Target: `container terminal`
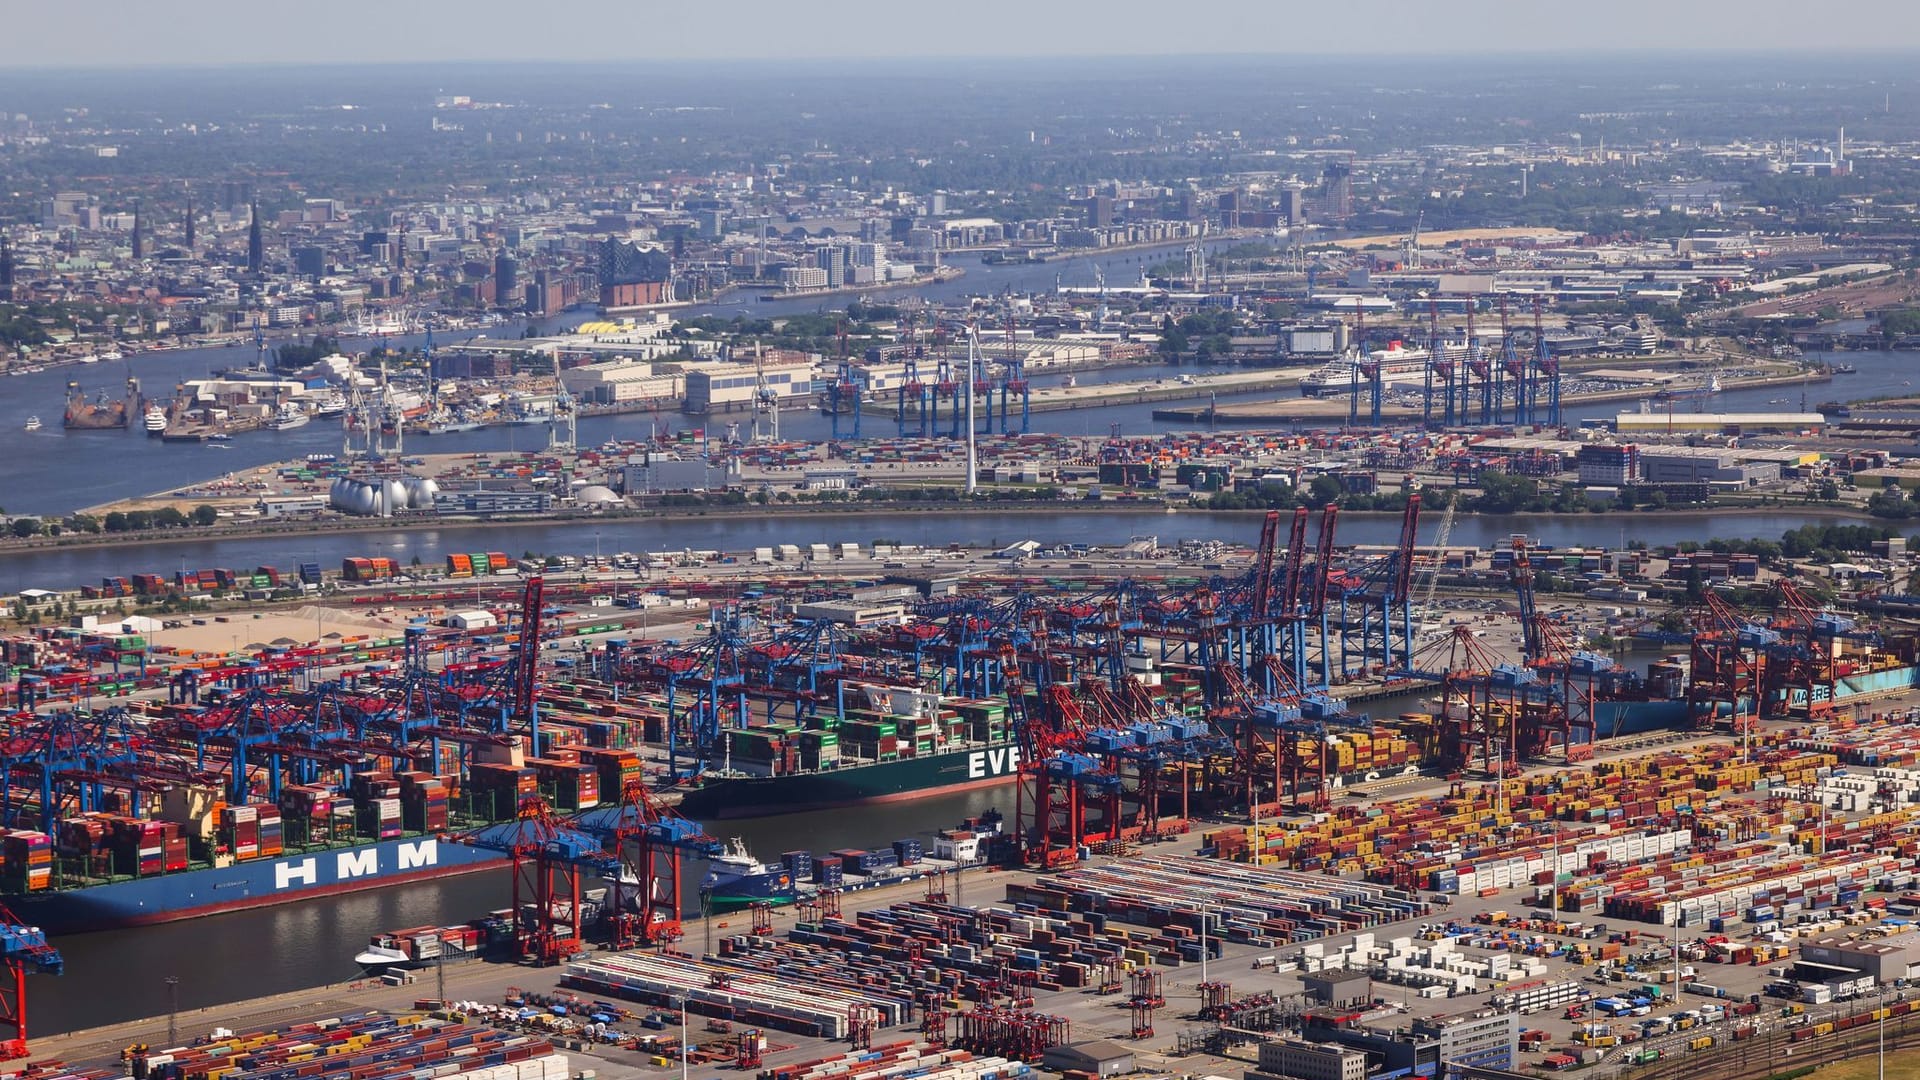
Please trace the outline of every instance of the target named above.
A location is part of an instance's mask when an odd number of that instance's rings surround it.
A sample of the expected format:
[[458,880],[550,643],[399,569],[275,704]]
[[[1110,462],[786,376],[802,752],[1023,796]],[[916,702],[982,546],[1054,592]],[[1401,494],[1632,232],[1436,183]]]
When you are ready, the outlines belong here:
[[[1760,1039],[1845,1047],[1849,1023],[1872,1000],[1899,1035],[1904,1003],[1871,997],[1906,975],[1914,794],[1913,643],[1897,626],[1815,607],[1785,578],[1764,582],[1771,611],[1744,611],[1711,592],[1645,674],[1583,648],[1567,613],[1539,610],[1534,577],[1555,554],[1521,537],[1486,570],[1511,596],[1516,620],[1435,597],[1445,548],[1420,545],[1417,498],[1382,553],[1337,545],[1337,513],[1269,515],[1246,555],[1162,583],[1113,575],[1026,580],[1015,566],[892,594],[813,576],[782,596],[747,598],[737,581],[672,613],[618,606],[595,582],[499,575],[459,609],[476,556],[448,568],[464,584],[408,602],[379,560],[348,560],[365,592],[338,597],[403,621],[397,634],[293,634],[228,652],[151,646],[135,634],[43,629],[6,639],[13,679],[1,847],[9,961],[18,990],[29,972],[57,970],[61,934],[507,867],[513,885],[498,942],[525,1000],[529,966],[550,991],[603,1002],[601,1028],[656,1048],[637,1033],[680,1001],[736,1037],[736,1062],[791,1038],[795,1060],[820,1060],[823,1042],[917,1053],[952,1050],[1086,1073],[1113,1042],[1151,1062],[1234,1051],[1274,1076],[1288,1054],[1362,1054],[1361,1070],[1433,1075],[1451,1047],[1489,1043],[1471,1063],[1510,1069],[1525,1050],[1657,1073],[1667,1059]],[[1004,786],[1012,804],[1004,832],[963,862],[876,836],[872,849],[781,855],[792,894],[753,901],[716,930],[699,909],[682,860],[724,852],[715,834],[731,806],[853,805],[965,786]],[[884,867],[953,861],[911,883],[863,892],[843,887]],[[443,1017],[506,1019],[504,987],[453,1009],[437,995]],[[408,1011],[356,1021],[385,1031],[440,1028]],[[516,1006],[510,1024],[558,1016],[551,1004]],[[1520,1009],[1548,997],[1572,1028]],[[1711,1000],[1667,1015],[1676,991]]]

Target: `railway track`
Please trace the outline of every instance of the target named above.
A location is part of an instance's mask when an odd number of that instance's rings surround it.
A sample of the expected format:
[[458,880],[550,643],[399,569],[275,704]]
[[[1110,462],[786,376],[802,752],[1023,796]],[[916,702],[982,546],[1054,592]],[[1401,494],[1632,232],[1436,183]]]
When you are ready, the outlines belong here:
[[[1775,1025],[1755,1038],[1737,1042],[1722,1039],[1709,1051],[1682,1051],[1644,1065],[1615,1064],[1613,1073],[1624,1080],[1757,1080],[1810,1066],[1822,1067],[1878,1052],[1880,1027],[1874,1022],[1846,1030],[1793,1043],[1789,1036],[1798,1029]],[[1920,1012],[1888,1019],[1885,1024],[1885,1046],[1888,1053],[1920,1049]]]

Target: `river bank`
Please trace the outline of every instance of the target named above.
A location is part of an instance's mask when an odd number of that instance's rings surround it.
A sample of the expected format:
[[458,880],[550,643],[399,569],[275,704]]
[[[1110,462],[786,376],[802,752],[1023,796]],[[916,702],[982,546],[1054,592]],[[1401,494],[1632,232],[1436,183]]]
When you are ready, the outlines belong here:
[[[893,520],[988,512],[995,518],[1034,519],[1122,514],[1141,519],[1176,517],[1228,520],[1261,518],[1262,510],[1215,510],[1200,506],[1123,507],[1112,503],[996,503],[984,501],[968,511],[962,503],[908,504],[874,504],[857,510],[838,505],[702,507],[603,513],[582,512],[531,517],[468,518],[431,516],[291,521],[272,527],[257,523],[109,534],[71,534],[59,537],[0,538],[0,558],[45,552],[203,544],[218,541],[254,541],[287,538],[336,537],[414,530],[481,532],[534,528],[589,528],[610,533],[647,524],[738,521],[814,523],[855,522],[878,524]],[[1712,518],[1739,518],[1775,515],[1829,519],[1877,520],[1851,507],[1813,504],[1786,504],[1770,506],[1738,505],[1712,508]],[[1520,516],[1545,520],[1598,522],[1608,515],[1592,512],[1537,512]],[[1341,519],[1400,520],[1400,510],[1342,510]],[[1706,514],[1700,507],[1676,507],[1643,512],[1662,516]]]

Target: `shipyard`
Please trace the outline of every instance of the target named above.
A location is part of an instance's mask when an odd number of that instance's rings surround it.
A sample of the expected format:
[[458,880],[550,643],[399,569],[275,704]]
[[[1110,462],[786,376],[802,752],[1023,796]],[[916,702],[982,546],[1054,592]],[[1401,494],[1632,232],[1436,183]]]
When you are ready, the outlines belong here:
[[1920,150],[1911,19],[1774,18],[1726,0],[1642,12],[1568,7],[1489,19],[1392,0],[1354,10],[1228,2],[1195,13],[1069,3],[957,12],[731,7],[414,10],[343,0],[323,11],[225,13],[185,6],[9,15],[27,50],[0,78],[0,1035],[0,1080],[1505,1080],[1563,1072],[1627,1080],[1910,1080],[1920,1018]]

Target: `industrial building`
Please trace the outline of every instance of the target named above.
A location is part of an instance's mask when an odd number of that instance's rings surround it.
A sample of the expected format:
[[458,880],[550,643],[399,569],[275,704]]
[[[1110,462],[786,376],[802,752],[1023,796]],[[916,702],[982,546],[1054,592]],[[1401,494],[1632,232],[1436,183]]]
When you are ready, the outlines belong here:
[[1576,457],[1580,484],[1587,485],[1618,486],[1632,483],[1642,475],[1638,448],[1632,444],[1592,444],[1580,447]]
[[681,363],[611,360],[560,370],[560,381],[578,402],[590,404],[614,405],[638,401],[681,401],[686,393]]
[[1388,1071],[1408,1071],[1415,1076],[1438,1077],[1443,1063],[1459,1063],[1494,1068],[1512,1068],[1518,1052],[1520,1017],[1516,1012],[1501,1012],[1416,1019],[1409,1028],[1382,1030],[1361,1026],[1358,1014],[1309,1014],[1303,1032],[1306,1040],[1337,1044],[1366,1054],[1369,1066],[1376,1065]]
[[1801,946],[1800,960],[1806,964],[1870,975],[1879,986],[1920,974],[1920,932],[1908,932],[1877,938],[1857,938],[1836,934],[1810,939]]
[[1134,1071],[1135,1061],[1133,1050],[1109,1040],[1094,1040],[1055,1047],[1047,1051],[1041,1060],[1043,1067],[1057,1071],[1080,1073],[1095,1079],[1121,1075]]
[[755,366],[739,363],[717,363],[688,366],[684,376],[684,408],[687,413],[701,414],[744,410],[754,405],[762,376],[777,405],[785,405],[809,401],[813,395],[812,365],[803,359],[760,360]]
[[1364,1052],[1332,1043],[1317,1043],[1299,1039],[1284,1039],[1260,1044],[1258,1054],[1258,1069],[1245,1071],[1245,1080],[1364,1080],[1367,1075],[1367,1056]]
[[623,471],[623,490],[629,495],[669,492],[699,492],[726,489],[732,477],[724,466],[712,464],[706,457],[684,458],[672,455],[651,452],[629,460]]
[[552,495],[546,492],[530,491],[473,489],[469,490],[441,490],[433,495],[433,508],[436,513],[487,516],[501,514],[544,513],[551,509]]
[[1363,1004],[1371,997],[1372,979],[1366,971],[1343,969],[1328,969],[1323,971],[1302,973],[1301,980],[1308,999],[1316,1005],[1324,1007],[1345,1008]]
[[[1701,483],[1746,486],[1777,482],[1781,479],[1781,467],[1777,461],[1745,460],[1736,451],[1713,447],[1667,446],[1646,446],[1639,449],[1639,477],[1649,484]],[[1582,480],[1586,480],[1586,470],[1583,463]]]
[[1616,415],[1615,430],[1622,434],[1750,434],[1760,432],[1819,432],[1827,422],[1822,414],[1794,412],[1768,413],[1699,413],[1658,411],[1621,413]]

